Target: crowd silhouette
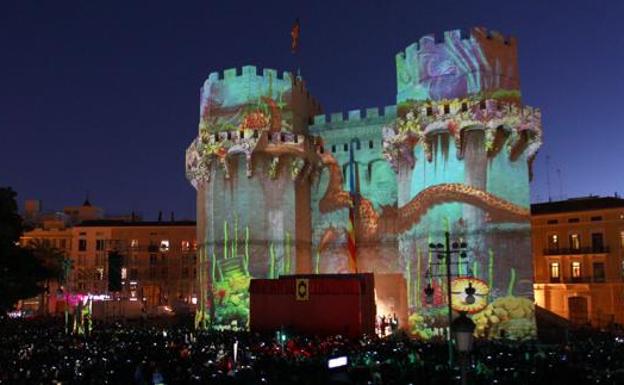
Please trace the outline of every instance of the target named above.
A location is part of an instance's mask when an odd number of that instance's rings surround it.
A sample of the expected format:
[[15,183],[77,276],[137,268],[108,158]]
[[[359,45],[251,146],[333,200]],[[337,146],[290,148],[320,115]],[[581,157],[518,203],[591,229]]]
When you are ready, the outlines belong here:
[[[96,324],[90,334],[82,336],[66,335],[62,322],[55,320],[17,320],[3,319],[0,326],[0,384],[298,384],[458,384],[458,368],[449,368],[447,362],[447,347],[443,340],[418,341],[397,333],[387,338],[367,337],[357,340],[348,340],[339,336],[314,338],[286,334],[286,339],[244,332],[197,332],[188,327],[134,324]],[[586,330],[571,334],[568,343],[559,345],[542,345],[536,341],[519,343],[511,341],[477,341],[470,361],[469,384],[624,384],[624,338],[614,334]],[[327,359],[338,356],[348,356],[348,365],[328,370]]]

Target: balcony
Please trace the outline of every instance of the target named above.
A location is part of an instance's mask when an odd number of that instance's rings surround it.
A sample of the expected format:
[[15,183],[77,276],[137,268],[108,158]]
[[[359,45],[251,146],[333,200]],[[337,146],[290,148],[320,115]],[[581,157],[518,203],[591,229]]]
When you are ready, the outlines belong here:
[[579,277],[550,277],[548,283],[563,283],[567,284],[584,283],[602,283],[606,282],[605,276],[581,276]]
[[543,250],[543,254],[546,256],[563,255],[569,255],[592,254],[600,254],[609,253],[609,246],[604,246],[602,247],[591,247],[569,248],[548,248]]

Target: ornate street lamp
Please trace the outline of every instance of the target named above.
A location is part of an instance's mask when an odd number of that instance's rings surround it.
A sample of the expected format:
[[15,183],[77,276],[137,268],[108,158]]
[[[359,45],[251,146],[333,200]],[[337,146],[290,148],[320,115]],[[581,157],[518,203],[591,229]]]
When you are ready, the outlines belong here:
[[[435,277],[445,277],[447,285],[447,297],[449,330],[447,338],[449,347],[449,367],[452,367],[453,361],[453,351],[451,333],[451,325],[453,321],[452,314],[452,301],[451,278],[459,274],[453,274],[451,268],[454,264],[458,267],[464,264],[468,264],[466,251],[467,247],[467,243],[463,242],[450,242],[450,233],[445,231],[445,243],[430,243],[429,246],[431,252],[437,253],[437,257],[440,261],[431,265],[437,267],[444,266],[446,271],[433,273],[428,270],[426,274],[428,278]],[[429,282],[425,290],[425,299],[427,304],[433,304],[433,299],[434,289]],[[474,290],[469,284],[466,293],[472,300],[473,304],[475,300],[474,295]],[[451,257],[456,253],[458,256],[458,260],[454,262]],[[471,289],[471,294],[467,291]]]
[[476,325],[470,318],[466,316],[466,312],[461,312],[459,316],[452,321],[451,328],[454,338],[456,347],[459,354],[460,359],[461,381],[462,385],[467,385],[467,357],[472,350],[473,344],[473,335]]

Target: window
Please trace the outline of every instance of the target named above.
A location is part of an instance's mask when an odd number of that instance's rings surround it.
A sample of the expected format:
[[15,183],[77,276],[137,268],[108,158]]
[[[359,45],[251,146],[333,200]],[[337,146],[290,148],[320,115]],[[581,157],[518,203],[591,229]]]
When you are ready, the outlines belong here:
[[161,240],[160,245],[160,250],[161,252],[165,252],[169,251],[169,249],[170,245],[169,240]]
[[550,276],[551,280],[559,280],[560,276],[560,266],[558,262],[554,262],[550,264]]
[[97,251],[101,251],[105,250],[105,240],[99,239],[97,239],[96,242],[96,249]]
[[137,280],[138,278],[138,270],[135,268],[131,268],[130,271],[130,280]]
[[577,262],[572,262],[571,267],[572,278],[580,278],[581,276],[581,262]]
[[188,268],[184,268],[182,271],[182,278],[188,278],[189,274],[189,270]]
[[592,221],[602,221],[602,216],[593,216],[589,219]]
[[372,149],[374,146],[374,144],[372,140],[370,140],[369,143],[369,149]]
[[344,152],[348,151],[349,146],[348,144],[344,144],[343,147],[343,151],[346,151]]
[[602,233],[592,233],[592,250],[596,252],[602,252],[604,248],[603,235]]
[[162,268],[161,271],[161,276],[162,278],[166,278],[167,276],[167,268]]
[[600,262],[594,262],[593,265],[593,276],[594,282],[604,282],[605,280],[605,272],[604,263]]
[[548,236],[548,247],[551,249],[558,249],[559,247],[559,241],[558,236],[557,234],[553,234]]
[[126,267],[122,267],[121,270],[121,278],[122,280],[126,280],[127,278],[127,269]]
[[148,252],[152,253],[157,252],[158,252],[158,245],[154,244],[155,243],[150,243],[148,247]]
[[99,280],[103,280],[104,278],[104,268],[100,267],[96,269],[96,279]]
[[575,250],[579,250],[580,248],[580,236],[578,233],[574,233],[569,235],[569,245],[571,249]]
[[134,249],[138,248],[139,247],[139,243],[138,239],[132,239],[130,243],[130,247]]
[[66,239],[60,239],[59,244],[59,248],[64,249],[66,249],[67,246]]
[[86,251],[87,247],[87,240],[85,239],[79,239],[78,244],[78,250],[81,251]]
[[188,241],[182,241],[181,244],[181,249],[184,253],[185,252],[190,250],[190,242]]
[[620,231],[620,245],[623,250],[624,248],[624,230]]
[[568,223],[579,223],[580,221],[580,219],[578,218],[569,218],[568,221]]
[[336,146],[334,145],[332,145],[331,148],[332,153],[335,153],[336,151]]
[[157,255],[155,254],[150,254],[150,265],[153,265],[157,263]]
[[548,219],[547,224],[558,224],[558,220],[556,219],[551,219],[553,220],[549,220]]

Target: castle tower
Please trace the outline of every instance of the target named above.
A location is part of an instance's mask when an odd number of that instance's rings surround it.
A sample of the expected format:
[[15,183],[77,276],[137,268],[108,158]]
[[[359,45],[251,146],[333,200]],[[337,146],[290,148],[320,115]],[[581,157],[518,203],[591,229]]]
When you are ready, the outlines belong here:
[[310,247],[309,178],[318,163],[314,138],[307,135],[307,124],[311,117],[320,111],[320,106],[308,93],[302,80],[285,73],[279,76],[275,70],[265,69],[260,76],[254,66],[246,66],[239,72],[235,69],[224,70],[223,74],[211,73],[201,89],[199,133],[186,152],[186,176],[197,190],[198,239],[200,259],[198,271],[202,282],[207,291],[202,303],[219,303],[212,316],[219,323],[247,320],[248,304],[247,285],[251,277],[276,277],[281,274],[310,271]]
[[[307,127],[311,117],[320,112],[319,104],[310,96],[301,80],[266,69],[261,75],[251,66],[210,74],[201,91],[199,134],[186,152],[186,175],[197,190],[199,257],[198,273],[207,290],[200,303],[219,303],[212,318],[224,324],[233,319],[246,319],[247,306],[246,287],[250,277],[269,277],[296,272],[338,273],[351,271],[346,235],[349,211],[353,207],[358,272],[403,274],[407,282],[408,300],[412,316],[411,331],[426,338],[434,329],[447,327],[445,279],[433,275],[438,256],[428,246],[442,241],[447,231],[458,241],[469,243],[468,258],[452,269],[464,286],[452,290],[454,308],[473,312],[481,335],[495,337],[504,332],[519,339],[535,334],[529,212],[529,184],[532,162],[542,142],[541,111],[521,104],[516,40],[478,27],[467,32],[449,31],[440,39],[428,34],[396,55],[397,77],[397,105],[314,117],[314,125]],[[360,197],[354,201],[349,193],[350,149],[354,147],[355,187]],[[479,288],[477,305],[468,304],[464,290],[468,282]],[[436,288],[433,304],[425,303],[423,291],[429,283]]]
[[[480,333],[497,336],[500,330],[520,334],[534,329],[533,313],[527,309],[532,306],[533,296],[529,211],[530,200],[529,187],[531,163],[541,143],[541,115],[539,110],[521,105],[516,40],[481,28],[473,28],[466,35],[457,30],[446,32],[440,41],[432,35],[425,36],[396,56],[398,117],[394,126],[386,128],[384,135],[386,155],[398,176],[399,246],[403,259],[415,255],[412,265],[422,266],[418,271],[409,272],[408,279],[414,282],[411,306],[415,309],[423,307],[422,294],[425,284],[432,284],[444,292],[443,279],[432,279],[425,275],[437,261],[429,250],[428,244],[442,242],[446,230],[457,240],[467,242],[469,247],[467,263],[452,267],[456,275],[478,278],[488,287],[490,306],[504,308],[505,318],[477,317]],[[505,300],[527,308],[510,316]]]

